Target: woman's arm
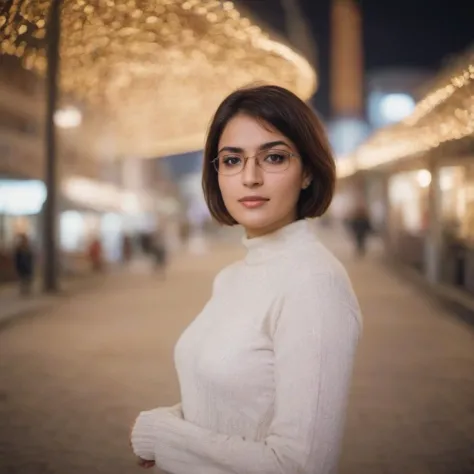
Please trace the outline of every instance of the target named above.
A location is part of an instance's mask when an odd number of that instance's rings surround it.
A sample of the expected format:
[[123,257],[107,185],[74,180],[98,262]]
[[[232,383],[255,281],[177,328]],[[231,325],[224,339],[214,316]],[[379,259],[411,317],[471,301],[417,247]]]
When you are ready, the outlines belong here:
[[211,432],[183,420],[166,410],[158,409],[140,413],[132,433],[132,443],[135,454],[144,459],[155,459],[157,467],[174,474],[307,474],[328,474],[333,472],[338,460],[347,398],[359,332],[359,309],[348,280],[343,275],[309,274],[300,276],[284,298],[273,335],[275,359],[275,380],[276,386],[275,415],[265,440],[261,442]]

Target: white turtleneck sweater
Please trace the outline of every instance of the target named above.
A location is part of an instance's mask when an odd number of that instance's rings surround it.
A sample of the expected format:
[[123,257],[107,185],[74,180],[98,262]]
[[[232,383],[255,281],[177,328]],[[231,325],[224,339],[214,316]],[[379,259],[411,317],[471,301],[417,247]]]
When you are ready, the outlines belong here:
[[157,467],[172,474],[329,474],[336,473],[354,357],[361,328],[360,310],[347,275],[339,261],[318,241],[311,224],[303,219],[262,237],[242,240],[248,251],[246,258],[222,270],[216,277],[211,298],[202,311],[181,336],[175,348],[175,362],[181,389],[181,403],[175,406],[142,412],[137,419],[132,434],[132,444],[135,454],[144,459],[155,460]]

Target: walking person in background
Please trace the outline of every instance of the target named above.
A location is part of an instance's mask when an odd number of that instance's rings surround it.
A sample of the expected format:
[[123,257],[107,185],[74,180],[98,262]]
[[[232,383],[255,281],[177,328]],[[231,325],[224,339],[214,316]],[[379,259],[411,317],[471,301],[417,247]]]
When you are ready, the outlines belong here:
[[160,275],[164,277],[166,273],[167,253],[165,243],[161,232],[157,231],[153,237],[151,245],[151,249],[155,264],[155,268],[160,274]]
[[174,358],[180,384],[181,404],[141,412],[131,432],[131,445],[141,467],[156,467],[171,474],[335,474],[337,468],[354,359],[361,329],[360,309],[343,265],[318,241],[313,225],[305,219],[322,216],[331,202],[335,184],[335,164],[322,125],[310,108],[290,91],[276,86],[261,86],[235,91],[220,105],[210,126],[204,154],[203,187],[209,209],[215,219],[223,225],[241,225],[245,231],[243,243],[247,250],[245,258],[222,270],[215,279],[211,299],[181,336],[175,348]]
[[372,228],[367,210],[365,206],[359,205],[355,210],[353,214],[350,218],[348,224],[354,241],[356,254],[357,256],[362,257],[366,254],[367,240]]
[[127,265],[130,261],[132,257],[133,251],[133,246],[131,237],[128,235],[124,235],[122,239],[122,262]]
[[23,295],[30,295],[34,276],[34,253],[28,238],[27,234],[19,234],[14,253],[15,268],[19,279],[20,287],[20,293]]
[[91,262],[92,270],[95,272],[99,272],[103,271],[103,262],[102,245],[100,239],[96,236],[91,242],[89,248],[89,257]]

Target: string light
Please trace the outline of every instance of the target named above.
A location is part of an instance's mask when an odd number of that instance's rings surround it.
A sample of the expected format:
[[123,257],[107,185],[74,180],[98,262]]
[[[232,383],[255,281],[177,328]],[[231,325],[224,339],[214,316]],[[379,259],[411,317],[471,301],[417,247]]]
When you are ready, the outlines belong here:
[[[101,111],[90,126],[98,134],[104,127],[113,132],[116,148],[121,154],[148,157],[201,148],[211,115],[222,99],[233,90],[248,83],[261,81],[278,84],[288,88],[306,100],[316,91],[317,78],[313,67],[301,56],[285,44],[273,40],[248,18],[244,18],[231,1],[200,0],[63,0],[61,20],[62,36],[61,51],[61,89]],[[44,75],[46,68],[44,43],[47,14],[51,0],[11,0],[8,12],[0,6],[0,53],[21,56],[24,66]]]
[[403,158],[427,152],[434,149],[447,142],[461,139],[474,134],[474,52],[469,52],[467,55],[460,57],[456,63],[449,68],[441,72],[435,80],[431,91],[417,105],[413,113],[403,121],[392,126],[379,130],[353,153],[341,158],[341,163],[346,161],[351,164],[339,165],[338,176],[343,177],[353,174],[357,169],[367,169]]
[[461,88],[469,85],[474,79],[474,64],[467,64],[464,61],[460,63],[457,62],[453,70],[449,69],[450,75],[447,77],[447,70],[443,71],[435,81],[433,85],[434,90],[416,105],[415,109],[411,115],[404,120],[407,125],[415,125],[425,116],[447,100]]

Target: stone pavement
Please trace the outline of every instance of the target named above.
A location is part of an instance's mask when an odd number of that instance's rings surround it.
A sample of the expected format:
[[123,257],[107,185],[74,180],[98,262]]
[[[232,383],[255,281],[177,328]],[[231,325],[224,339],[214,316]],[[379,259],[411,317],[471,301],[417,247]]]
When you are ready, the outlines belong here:
[[17,284],[3,284],[0,288],[0,324],[3,324],[20,315],[33,312],[46,308],[53,303],[54,298],[42,294],[36,291],[27,297],[20,296]]
[[[206,256],[185,256],[175,261],[165,280],[144,270],[123,276],[40,312],[33,317],[20,319],[0,330],[0,474],[115,474],[139,472],[128,447],[129,426],[140,409],[172,404],[178,400],[178,388],[172,362],[173,345],[181,332],[208,299],[214,273],[243,253],[231,245],[221,245]],[[472,330],[395,276],[388,273],[372,259],[358,261],[352,258],[344,238],[329,231],[321,231],[322,238],[345,263],[351,275],[365,315],[365,331],[358,356],[348,416],[341,474],[474,474],[474,335]]]
[[54,296],[43,293],[41,289],[41,280],[39,276],[33,283],[31,295],[25,296],[20,296],[17,282],[7,283],[0,285],[0,325],[3,325],[18,317],[33,313],[50,308],[65,298],[69,298],[80,292],[103,284],[105,280],[109,280],[114,278],[124,270],[119,267],[111,269],[103,274],[94,274],[90,272],[82,273],[60,278],[60,291]]

